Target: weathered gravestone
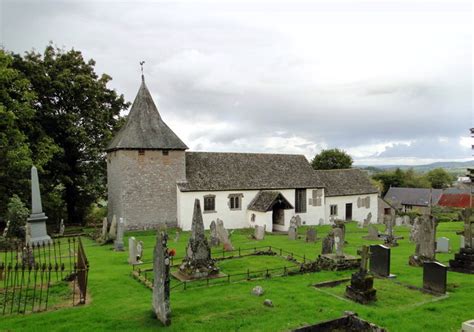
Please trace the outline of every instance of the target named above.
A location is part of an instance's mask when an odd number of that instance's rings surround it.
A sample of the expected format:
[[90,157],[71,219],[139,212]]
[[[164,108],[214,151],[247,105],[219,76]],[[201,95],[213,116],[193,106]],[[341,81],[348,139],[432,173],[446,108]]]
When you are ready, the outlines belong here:
[[135,237],[130,237],[129,240],[129,264],[134,265],[138,265],[143,263],[141,260],[143,246],[142,242],[137,241]]
[[322,250],[321,254],[323,255],[328,254],[332,254],[334,251],[334,236],[332,232],[331,232],[323,239],[322,244]]
[[450,249],[450,239],[445,237],[441,237],[437,239],[436,244],[436,252],[439,253],[449,253]]
[[117,234],[116,239],[114,242],[114,247],[115,251],[124,251],[124,244],[123,240],[124,232],[124,219],[122,218],[120,218],[117,227]]
[[435,240],[436,236],[436,229],[437,223],[435,218],[431,215],[424,215],[420,218],[421,222],[420,228],[417,234],[415,254],[409,257],[409,264],[413,266],[422,266],[424,262],[430,262],[435,260],[436,246]]
[[153,308],[157,318],[159,320],[166,326],[171,324],[170,293],[170,259],[167,244],[168,237],[165,231],[161,230],[157,235],[156,244],[154,250],[154,260],[153,269],[154,273],[153,290]]
[[345,234],[346,230],[345,221],[340,219],[336,219],[334,222],[333,228],[337,228],[341,229],[342,233],[341,234],[342,238],[342,242],[345,244],[347,244],[347,242],[345,240]]
[[418,234],[421,226],[421,219],[418,217],[417,216],[414,220],[413,224],[410,231],[410,236],[409,238],[410,242],[415,243],[417,238],[418,238]]
[[191,232],[186,251],[186,256],[179,268],[180,275],[187,279],[191,279],[204,278],[217,275],[219,270],[215,264],[215,262],[211,257],[211,252],[205,234],[199,198],[195,200],[194,208]]
[[104,216],[103,221],[101,236],[101,240],[104,241],[108,240],[107,239],[107,236],[108,224],[106,216],[105,218]]
[[341,228],[335,228],[333,229],[334,237],[334,241],[336,253],[337,258],[338,257],[344,257],[344,251],[343,253],[344,243],[343,232]]
[[447,279],[447,267],[439,262],[424,262],[423,267],[423,288],[429,291],[442,294],[446,293]]
[[368,227],[370,225],[372,218],[372,214],[373,213],[369,212],[366,218],[365,218],[363,223],[363,227]]
[[393,215],[387,215],[385,219],[386,231],[386,232],[383,236],[384,241],[384,245],[392,247],[397,246],[398,246],[397,238],[394,234],[394,230],[395,218]]
[[216,222],[213,220],[210,225],[210,246],[213,247],[219,246],[220,243],[219,238],[217,231],[217,229]]
[[[8,235],[10,224],[10,220],[8,220],[5,228],[3,231],[3,237],[7,237]],[[29,243],[28,240],[27,243]]]
[[317,233],[315,228],[311,227],[312,228],[308,228],[306,234],[306,242],[315,242],[317,238]]
[[357,302],[362,304],[366,304],[371,302],[376,301],[376,291],[373,287],[373,276],[367,272],[367,265],[369,258],[369,249],[367,246],[363,246],[360,252],[361,258],[360,267],[358,272],[352,274],[351,279],[351,284],[346,287],[346,291],[345,296]]
[[460,248],[465,248],[465,239],[463,235],[460,235]]
[[298,215],[297,215],[293,218],[295,218],[295,223],[296,227],[301,227],[302,225],[302,221],[300,216]]
[[232,242],[231,244],[229,232],[225,229],[223,221],[218,218],[216,221],[216,228],[217,234],[219,241],[223,246],[225,251],[232,251],[233,249]]
[[109,240],[116,240],[117,234],[117,222],[116,217],[117,216],[113,215],[110,228],[109,230],[108,237]]
[[402,224],[406,226],[411,224],[411,221],[410,216],[406,215],[404,217],[403,215],[403,220]]
[[265,236],[266,225],[262,226],[260,226],[256,225],[255,227],[254,238],[257,240],[263,240]]
[[370,272],[376,275],[383,277],[390,277],[390,266],[391,248],[381,245],[370,245]]
[[465,209],[462,213],[462,217],[464,220],[463,242],[459,252],[455,254],[455,259],[449,261],[450,269],[457,272],[474,274],[474,251],[473,234],[472,225],[474,224],[471,220],[472,209]]
[[63,236],[65,231],[65,228],[64,221],[65,220],[61,219],[59,229],[59,236]]
[[364,239],[371,240],[378,240],[379,238],[379,232],[376,226],[371,224],[368,227],[368,235],[364,237]]
[[293,225],[291,225],[288,230],[288,239],[291,240],[296,240],[298,236],[297,233],[298,235],[297,231],[297,227]]
[[39,181],[37,170],[35,166],[32,166],[31,171],[31,192],[32,208],[32,212],[30,216],[27,220],[30,228],[30,242],[27,244],[46,244],[51,242],[51,237],[47,234],[46,225],[46,221],[48,218],[45,214],[42,209],[42,204],[40,192]]
[[395,224],[396,226],[400,226],[402,225],[404,220],[403,221],[403,217],[397,216],[395,219]]

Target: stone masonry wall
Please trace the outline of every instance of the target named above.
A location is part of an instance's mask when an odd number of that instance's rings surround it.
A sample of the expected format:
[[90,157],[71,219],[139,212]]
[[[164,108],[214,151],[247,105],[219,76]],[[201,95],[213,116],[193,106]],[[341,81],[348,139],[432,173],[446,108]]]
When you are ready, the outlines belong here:
[[142,229],[155,228],[159,225],[165,223],[171,226],[177,226],[177,203],[176,182],[185,180],[185,152],[172,150],[165,156],[161,150],[145,150],[142,156],[138,150],[119,150],[108,154],[108,215],[109,221],[115,213],[117,218],[124,217],[127,229]]

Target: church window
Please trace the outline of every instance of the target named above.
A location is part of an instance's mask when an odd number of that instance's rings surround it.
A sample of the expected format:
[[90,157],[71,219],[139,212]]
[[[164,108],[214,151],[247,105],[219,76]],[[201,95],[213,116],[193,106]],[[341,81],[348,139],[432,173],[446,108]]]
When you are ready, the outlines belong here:
[[305,213],[306,211],[306,189],[296,189],[295,192],[295,212],[298,213]]
[[337,205],[330,205],[330,216],[337,216],[338,212]]
[[169,151],[167,150],[163,150],[162,153],[163,156],[168,156],[169,155]]
[[229,200],[229,208],[232,210],[241,210],[242,200],[243,195],[241,194],[231,194],[228,196]]
[[215,195],[208,195],[204,196],[204,212],[211,212],[215,211]]
[[142,156],[145,155],[145,150],[141,150],[143,149],[139,150],[138,151],[138,155]]

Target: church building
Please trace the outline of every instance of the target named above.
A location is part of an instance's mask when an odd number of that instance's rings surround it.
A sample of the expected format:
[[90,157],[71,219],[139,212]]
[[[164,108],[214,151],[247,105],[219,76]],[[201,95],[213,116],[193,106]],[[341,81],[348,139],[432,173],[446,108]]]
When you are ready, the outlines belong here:
[[[187,147],[162,119],[142,76],[142,82],[125,124],[112,140],[107,148],[108,220],[115,216],[124,218],[127,229],[142,229],[155,228],[161,224],[180,227],[184,230],[191,230],[193,203],[197,197],[201,202],[205,227],[208,228],[212,220],[221,219],[227,228],[234,229],[266,225],[266,231],[286,231],[293,216],[300,215],[303,224],[310,225],[329,224],[332,218],[338,219],[362,221],[370,215],[377,216],[378,192],[363,171],[354,169],[314,171],[304,155],[252,153],[189,152]],[[377,222],[377,218],[373,218],[371,222]]]

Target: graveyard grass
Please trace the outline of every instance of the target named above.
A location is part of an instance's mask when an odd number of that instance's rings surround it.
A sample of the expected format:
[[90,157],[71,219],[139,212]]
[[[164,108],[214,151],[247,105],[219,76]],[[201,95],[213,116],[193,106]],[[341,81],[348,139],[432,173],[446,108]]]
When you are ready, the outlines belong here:
[[[343,298],[345,284],[332,288],[316,289],[310,285],[320,282],[350,277],[352,271],[322,272],[252,281],[245,281],[219,286],[183,289],[179,286],[171,291],[172,325],[165,328],[155,319],[151,306],[152,291],[131,277],[131,267],[127,264],[128,252],[114,252],[111,245],[101,246],[85,238],[84,243],[90,264],[88,305],[64,308],[48,312],[25,315],[6,316],[1,318],[0,330],[13,331],[72,331],[127,330],[131,331],[156,330],[184,331],[286,331],[301,326],[339,317],[347,310],[357,312],[359,316],[391,331],[458,331],[462,322],[473,318],[474,296],[474,276],[452,272],[448,272],[448,298],[437,297],[409,289],[390,280],[375,279],[374,286],[377,290],[378,301],[366,306],[354,303]],[[291,242],[285,235],[267,235],[262,242],[249,239],[250,230],[238,230],[232,235],[233,247],[249,248],[269,245],[314,259],[321,250],[321,239],[330,230],[329,226],[317,227],[319,242],[306,244],[304,237],[305,227],[299,229],[300,239]],[[409,228],[395,227],[396,234],[404,237],[399,247],[392,248],[392,259],[391,272],[397,275],[396,282],[422,287],[422,268],[408,266],[408,258],[414,251],[414,245],[409,242]],[[223,271],[229,273],[246,272],[247,267],[263,269],[292,264],[279,257],[257,256],[220,262]],[[454,232],[462,229],[462,222],[442,223],[438,226],[437,237],[445,236],[451,239],[452,253],[436,255],[442,263],[447,264],[459,247],[459,237]],[[354,222],[347,226],[346,239],[348,243],[345,252],[354,256],[361,245],[381,242],[361,239],[367,233],[367,229],[359,229]],[[150,260],[155,240],[155,232],[127,232],[124,243],[128,244],[128,236],[134,236],[145,242],[144,260]],[[174,242],[174,230],[170,230],[169,248],[177,249],[177,257],[183,257],[189,233],[182,233],[178,242]],[[251,289],[260,284],[266,292],[262,297],[251,295]],[[273,300],[274,308],[265,307],[262,302],[267,298]],[[379,230],[383,231],[383,226],[378,224]]]

